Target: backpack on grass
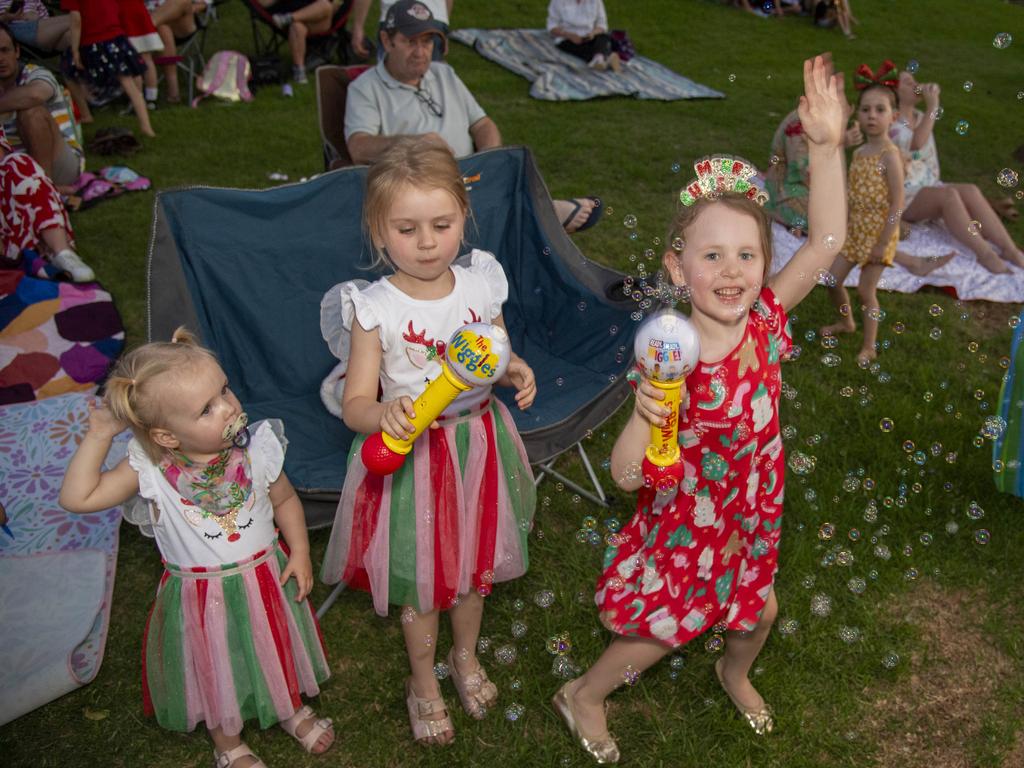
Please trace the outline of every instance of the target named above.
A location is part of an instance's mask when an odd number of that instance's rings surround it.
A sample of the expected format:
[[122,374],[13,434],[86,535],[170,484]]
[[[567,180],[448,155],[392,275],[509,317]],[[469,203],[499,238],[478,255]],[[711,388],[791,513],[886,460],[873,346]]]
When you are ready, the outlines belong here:
[[213,96],[233,102],[244,101],[248,102],[254,99],[247,83],[251,78],[251,66],[246,56],[236,51],[224,50],[216,53],[208,60],[202,74],[196,79],[196,88],[200,93],[193,101],[192,106],[196,107],[202,98]]

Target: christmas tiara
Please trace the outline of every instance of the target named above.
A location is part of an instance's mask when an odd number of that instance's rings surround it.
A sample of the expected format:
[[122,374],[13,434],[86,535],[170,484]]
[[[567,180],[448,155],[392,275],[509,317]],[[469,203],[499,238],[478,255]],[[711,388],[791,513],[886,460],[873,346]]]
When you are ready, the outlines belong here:
[[685,206],[691,206],[701,198],[715,199],[723,194],[730,193],[740,194],[762,206],[768,201],[768,193],[753,182],[758,173],[757,168],[742,158],[726,155],[713,155],[701,159],[694,163],[694,168],[698,177],[681,190],[679,197],[681,203]]

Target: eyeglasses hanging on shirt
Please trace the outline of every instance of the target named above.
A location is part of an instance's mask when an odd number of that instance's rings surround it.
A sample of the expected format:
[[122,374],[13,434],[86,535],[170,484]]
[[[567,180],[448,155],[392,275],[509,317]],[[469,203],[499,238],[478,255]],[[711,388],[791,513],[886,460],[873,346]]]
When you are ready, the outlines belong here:
[[414,92],[416,96],[430,111],[433,115],[439,118],[443,117],[443,112],[440,104],[438,104],[427,90],[418,87]]

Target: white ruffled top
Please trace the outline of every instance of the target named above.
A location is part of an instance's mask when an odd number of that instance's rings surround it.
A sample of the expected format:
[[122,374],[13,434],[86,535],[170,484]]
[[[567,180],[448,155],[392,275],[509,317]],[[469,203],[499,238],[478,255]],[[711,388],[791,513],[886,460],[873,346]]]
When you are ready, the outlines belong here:
[[252,492],[244,506],[240,508],[230,521],[202,515],[197,507],[186,505],[178,492],[167,480],[139,442],[133,438],[128,445],[128,462],[139,475],[139,495],[145,502],[125,510],[125,518],[140,527],[145,534],[154,536],[164,561],[183,567],[213,567],[246,559],[270,545],[276,534],[268,487],[279,477],[282,470],[286,443],[280,421],[264,420],[250,427],[251,439],[247,449],[251,465]]
[[[371,284],[358,280],[337,284],[327,292],[321,304],[321,330],[332,352],[344,361],[348,360],[352,324],[355,319],[365,331],[379,329],[383,354],[380,377],[384,401],[406,396],[415,399],[441,371],[439,361],[428,354],[433,350],[439,357],[456,329],[470,322],[490,322],[499,315],[508,294],[508,283],[502,267],[491,253],[476,249],[469,254],[468,266],[453,264],[451,268],[455,278],[454,289],[447,296],[434,300],[418,300],[397,289],[386,276]],[[444,411],[444,415],[453,415],[477,405],[489,396],[490,387],[477,387],[464,392]]]

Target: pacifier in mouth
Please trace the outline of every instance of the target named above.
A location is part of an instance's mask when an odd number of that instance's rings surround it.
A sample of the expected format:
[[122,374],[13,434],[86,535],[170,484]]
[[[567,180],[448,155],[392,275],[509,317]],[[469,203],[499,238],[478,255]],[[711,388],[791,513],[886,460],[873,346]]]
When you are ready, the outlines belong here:
[[247,413],[243,412],[224,429],[223,436],[223,440],[230,440],[235,447],[244,448],[249,444],[250,438],[250,434],[247,427],[248,421]]

